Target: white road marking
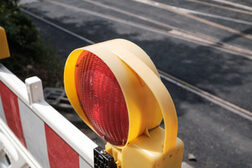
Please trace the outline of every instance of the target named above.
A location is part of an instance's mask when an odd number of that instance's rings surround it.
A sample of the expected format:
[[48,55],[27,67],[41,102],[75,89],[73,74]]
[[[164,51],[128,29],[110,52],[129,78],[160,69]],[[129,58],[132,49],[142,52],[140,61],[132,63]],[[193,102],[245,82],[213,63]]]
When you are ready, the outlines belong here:
[[[139,15],[126,11],[122,9],[117,8],[107,5],[104,4],[96,1],[90,0],[82,0],[84,1],[92,4],[98,6],[109,9],[131,16],[135,17],[136,18],[150,22],[155,24],[169,28],[175,28],[169,25],[152,19]],[[237,23],[245,24],[248,25],[252,25],[252,22],[247,21],[239,19],[236,19],[228,17],[218,15],[210,14],[202,12],[192,10],[178,7],[172,6],[171,7],[177,10],[179,10],[186,13],[191,13],[193,14],[205,16],[219,19],[223,20],[230,21]]]
[[247,21],[239,19],[232,18],[218,15],[206,13],[192,10],[178,7],[173,6],[174,8],[174,9],[182,11],[186,13],[189,13],[199,15],[210,17],[223,20],[230,21],[237,23],[245,24],[248,25],[252,25],[252,22]]
[[[188,33],[189,32],[184,33],[183,31],[173,29],[169,31],[162,30],[154,27],[141,24],[118,18],[113,16],[107,15],[93,11],[86,9],[80,8],[73,6],[54,1],[47,1],[50,3],[55,4],[74,11],[79,12],[87,13],[87,14],[99,17],[117,22],[125,24],[145,30],[164,35],[170,37],[172,37],[186,41],[191,42],[202,45],[202,46],[206,46],[220,50],[229,53],[244,57],[245,58],[252,60],[252,52],[251,50],[243,49],[240,48],[235,46],[220,42],[219,41],[215,39],[211,39],[210,37],[206,36],[199,37],[198,38],[196,34]],[[34,15],[26,10],[22,10],[28,14],[33,15]],[[50,24],[54,26],[54,23]],[[35,17],[39,17],[37,16],[32,16]],[[40,19],[43,20],[43,18]]]
[[251,7],[237,3],[225,0],[211,0],[213,1],[222,3],[230,5],[236,7],[251,11],[252,11],[252,7]]
[[[171,8],[175,10],[176,10],[189,14],[189,13],[199,15],[210,17],[223,20],[230,21],[237,23],[245,24],[248,25],[252,25],[252,22],[247,21],[239,19],[232,18],[218,15],[206,13],[198,11],[187,9],[183,8],[170,5],[167,5]],[[145,3],[149,3],[147,2],[151,0],[149,0],[132,0],[135,1]],[[155,2],[156,6],[165,5],[167,4],[156,3]],[[88,0],[84,0],[86,1]],[[153,0],[152,2],[154,2]]]
[[212,3],[207,2],[198,0],[187,0],[195,3],[199,3],[205,5],[214,7],[223,9],[232,11],[245,14],[250,15],[252,15],[252,12],[239,9],[235,8],[227,7],[228,6],[223,6]]
[[245,33],[237,30],[230,27],[225,26],[218,23],[201,18],[194,15],[192,15],[184,10],[182,10],[176,7],[166,4],[153,1],[149,0],[132,0],[134,1],[145,4],[151,6],[159,8],[175,13],[186,17],[197,21],[214,27],[227,31],[231,33],[236,34],[245,38],[252,40],[252,35],[248,34]]

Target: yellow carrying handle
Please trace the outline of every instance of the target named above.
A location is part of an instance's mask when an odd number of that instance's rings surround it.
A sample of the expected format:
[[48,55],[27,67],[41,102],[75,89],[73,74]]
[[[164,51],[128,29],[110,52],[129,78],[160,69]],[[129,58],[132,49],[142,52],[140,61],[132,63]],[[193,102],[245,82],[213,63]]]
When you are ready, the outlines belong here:
[[168,153],[166,152],[170,151],[175,148],[176,144],[178,126],[177,125],[177,116],[175,107],[171,97],[168,91],[160,79],[144,62],[127,50],[123,50],[121,47],[118,51],[115,47],[112,52],[117,55],[120,59],[135,71],[137,75],[141,78],[150,89],[151,90],[159,105],[163,116],[165,128],[165,136],[163,149],[163,153]]
[[5,58],[10,57],[10,53],[9,51],[7,39],[6,34],[4,28],[3,29],[0,25],[0,59],[4,59]]

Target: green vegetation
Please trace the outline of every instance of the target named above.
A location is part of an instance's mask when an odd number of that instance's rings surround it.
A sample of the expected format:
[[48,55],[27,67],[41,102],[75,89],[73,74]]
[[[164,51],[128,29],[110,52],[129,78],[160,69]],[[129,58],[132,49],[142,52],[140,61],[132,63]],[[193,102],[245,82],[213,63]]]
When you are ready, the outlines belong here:
[[23,80],[28,77],[36,75],[42,79],[44,87],[45,86],[59,87],[62,86],[62,71],[58,62],[55,52],[51,48],[45,47],[39,33],[35,27],[32,22],[20,9],[17,5],[17,0],[0,0],[0,26],[4,27],[6,31],[7,36],[10,50],[11,54],[11,58],[1,61],[14,73]]

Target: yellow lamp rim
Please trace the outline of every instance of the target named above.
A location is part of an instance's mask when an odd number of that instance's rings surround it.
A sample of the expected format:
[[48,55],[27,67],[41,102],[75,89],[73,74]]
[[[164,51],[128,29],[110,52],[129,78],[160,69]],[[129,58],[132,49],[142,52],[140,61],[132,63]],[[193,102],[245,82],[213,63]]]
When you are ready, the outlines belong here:
[[[123,50],[123,47],[118,47],[115,45],[120,45],[120,40],[118,40],[118,43],[113,44],[115,48],[112,48],[108,45],[103,44],[107,42],[97,44],[74,50],[69,56],[65,65],[64,80],[66,92],[69,99],[74,108],[81,118],[86,122],[88,126],[94,130],[87,118],[85,114],[80,105],[76,91],[75,84],[75,77],[74,73],[75,69],[75,65],[80,54],[85,50],[86,50],[96,55],[103,60],[105,64],[109,67],[115,76],[123,92],[124,96],[127,95],[124,89],[125,80],[121,74],[125,73],[125,67],[120,66],[122,62],[132,68],[135,72],[145,83],[151,90],[153,94],[158,102],[163,116],[166,129],[164,144],[164,148],[163,152],[166,152],[170,150],[175,147],[176,143],[177,133],[177,120],[176,111],[172,100],[169,93],[161,81],[159,77],[153,69],[153,65],[151,68],[142,59],[140,59],[133,54],[127,50]],[[129,126],[128,139],[126,144],[131,140],[137,137],[132,137],[131,131],[133,131],[134,126],[134,118],[132,118],[130,113],[128,109],[129,122]],[[126,103],[128,108],[127,98],[125,98]]]

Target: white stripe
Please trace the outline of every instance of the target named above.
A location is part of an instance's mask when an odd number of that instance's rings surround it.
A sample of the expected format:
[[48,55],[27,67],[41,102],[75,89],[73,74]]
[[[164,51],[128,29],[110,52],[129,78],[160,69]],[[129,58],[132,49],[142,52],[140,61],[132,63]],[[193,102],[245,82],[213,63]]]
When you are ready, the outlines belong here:
[[[179,10],[186,13],[190,13],[199,15],[206,16],[219,19],[230,21],[243,24],[252,25],[252,22],[247,21],[239,19],[232,18],[218,15],[207,13],[202,12],[198,11],[196,11],[188,9],[178,7],[174,6],[170,6],[173,8],[177,10]],[[137,1],[139,0],[135,0]]]
[[[211,17],[224,20],[240,23],[250,25],[252,25],[252,22],[247,21],[239,19],[232,18],[218,15],[207,13],[202,12],[179,7],[166,4],[163,4],[158,2],[147,0],[132,0],[140,3],[142,3],[147,4],[152,6],[155,5],[155,7],[160,7],[158,6],[166,7],[170,7],[168,8],[174,9],[178,11],[182,11],[181,12],[189,14],[189,13],[194,14],[205,16]],[[161,9],[163,9],[162,7]]]
[[218,97],[209,93],[194,86],[186,82],[182,81],[177,78],[170,75],[159,70],[160,76],[162,78],[184,89],[201,97],[213,103],[218,105],[227,110],[244,118],[250,120],[248,121],[252,121],[252,113],[249,111],[233,104]]
[[19,99],[18,100],[19,108],[20,112],[20,116],[23,129],[23,131],[27,147],[30,152],[34,157],[42,166],[46,168],[49,167],[49,161],[48,157],[46,140],[45,133],[44,123],[37,115],[33,113],[31,109]]
[[214,1],[226,4],[236,7],[251,11],[252,11],[252,8],[248,6],[233,2],[232,2],[225,0],[211,0]]
[[7,123],[6,120],[5,114],[4,111],[2,104],[1,95],[0,98],[0,116],[5,123]]
[[80,155],[79,158],[79,167],[82,168],[92,168]]

